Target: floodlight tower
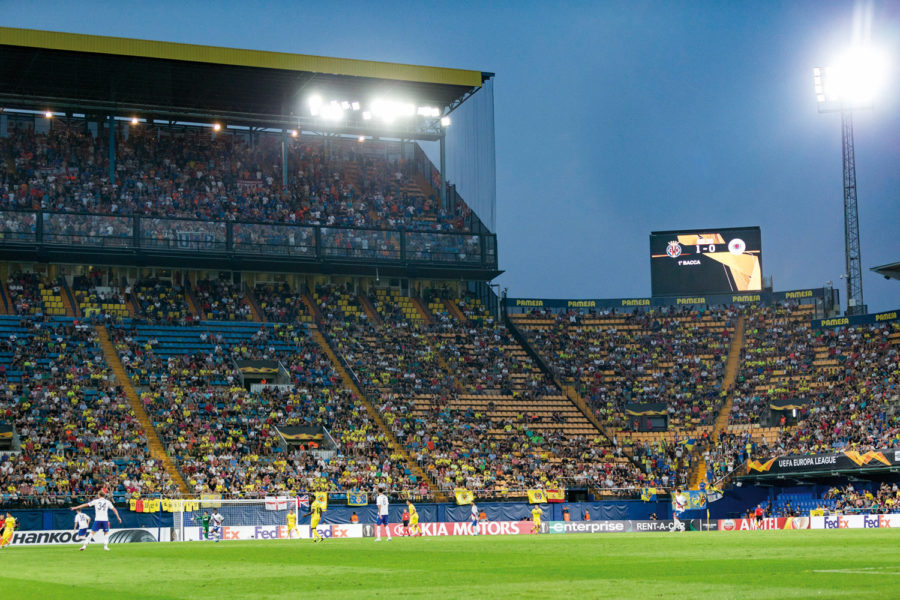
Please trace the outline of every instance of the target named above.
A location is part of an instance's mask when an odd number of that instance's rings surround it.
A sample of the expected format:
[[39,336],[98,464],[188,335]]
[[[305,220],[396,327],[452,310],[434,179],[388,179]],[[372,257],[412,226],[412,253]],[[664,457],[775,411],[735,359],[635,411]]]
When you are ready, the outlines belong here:
[[854,110],[871,107],[885,71],[883,58],[869,48],[860,47],[849,50],[833,67],[814,68],[814,81],[819,113],[841,112],[843,189],[845,237],[845,271],[843,275],[847,286],[847,315],[866,314],[868,309],[863,300],[862,277],[858,215],[854,136],[852,115]]

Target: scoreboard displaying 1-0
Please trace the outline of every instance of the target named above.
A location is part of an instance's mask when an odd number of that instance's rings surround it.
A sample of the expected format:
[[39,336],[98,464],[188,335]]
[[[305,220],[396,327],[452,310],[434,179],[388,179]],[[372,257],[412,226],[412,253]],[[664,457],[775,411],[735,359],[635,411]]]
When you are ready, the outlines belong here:
[[739,228],[718,228],[654,232],[650,236],[651,272],[652,296],[662,296],[726,293],[744,291],[758,291],[762,289],[762,266],[761,235],[759,226]]

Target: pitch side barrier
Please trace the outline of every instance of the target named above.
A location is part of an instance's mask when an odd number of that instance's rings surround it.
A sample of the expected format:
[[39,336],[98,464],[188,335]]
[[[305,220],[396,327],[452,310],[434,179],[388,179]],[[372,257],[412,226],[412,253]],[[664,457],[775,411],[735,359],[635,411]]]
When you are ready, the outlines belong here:
[[626,310],[645,309],[655,307],[684,306],[707,306],[753,304],[767,305],[784,301],[796,301],[802,303],[808,303],[825,300],[825,288],[816,288],[775,292],[747,292],[727,294],[712,294],[692,296],[620,298],[608,299],[551,299],[529,298],[506,298],[505,305],[510,312],[527,312],[531,310],[578,310],[611,309]]
[[[592,520],[642,520],[654,513],[661,518],[668,518],[671,508],[669,500],[656,501],[618,500],[591,502],[569,502],[541,504],[545,521],[563,521],[566,508],[572,520],[582,519],[587,511]],[[49,531],[72,530],[73,514],[69,509],[54,509],[34,510],[9,509],[19,523],[20,531]],[[417,503],[416,507],[422,523],[457,523],[468,522],[470,518],[470,506],[451,503]],[[343,525],[352,523],[354,512],[360,524],[374,523],[377,509],[374,504],[359,506],[329,504],[328,510],[322,515],[322,525]],[[485,512],[489,522],[515,522],[530,518],[533,505],[523,502],[481,502],[476,499],[479,509]],[[173,527],[173,512],[139,513],[117,504],[123,528],[169,529]],[[243,521],[257,525],[274,528],[285,524],[283,512],[244,507],[231,509],[232,524]],[[389,513],[390,523],[400,523],[405,504],[397,500],[392,500]],[[309,517],[303,518],[302,509],[298,525],[308,525]],[[184,526],[196,525],[189,520]]]

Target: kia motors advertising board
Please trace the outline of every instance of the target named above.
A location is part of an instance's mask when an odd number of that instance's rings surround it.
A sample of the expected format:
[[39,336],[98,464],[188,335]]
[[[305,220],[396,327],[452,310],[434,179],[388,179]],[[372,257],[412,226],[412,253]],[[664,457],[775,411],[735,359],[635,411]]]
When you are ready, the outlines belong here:
[[[532,521],[502,521],[480,522],[478,526],[478,534],[483,535],[522,535],[531,533]],[[473,535],[472,527],[470,522],[435,522],[431,523],[419,523],[424,537],[441,536],[454,536]],[[396,537],[404,535],[406,531],[402,524],[391,524],[387,526],[391,536]],[[365,524],[364,529],[364,537],[375,537],[375,524]],[[542,522],[541,529],[542,534],[547,531],[547,524]]]

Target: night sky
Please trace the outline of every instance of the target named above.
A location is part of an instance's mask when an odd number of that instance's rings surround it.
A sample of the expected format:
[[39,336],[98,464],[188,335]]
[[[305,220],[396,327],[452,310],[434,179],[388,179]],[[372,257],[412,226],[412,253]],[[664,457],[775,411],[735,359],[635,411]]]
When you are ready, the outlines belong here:
[[871,312],[900,307],[900,282],[884,280],[867,269],[900,259],[900,2],[757,2],[429,3],[269,2],[32,2],[0,2],[4,26],[19,27],[482,70],[496,73],[497,228],[501,266],[506,272],[498,281],[514,296],[599,298],[650,295],[648,235],[651,230],[756,225],[762,227],[764,275],[773,277],[776,290],[835,284],[845,302],[840,116],[817,113],[811,68],[828,64],[839,49],[853,41],[855,16],[869,14],[871,41],[892,53],[890,88],[871,110],[854,115],[864,296]]

